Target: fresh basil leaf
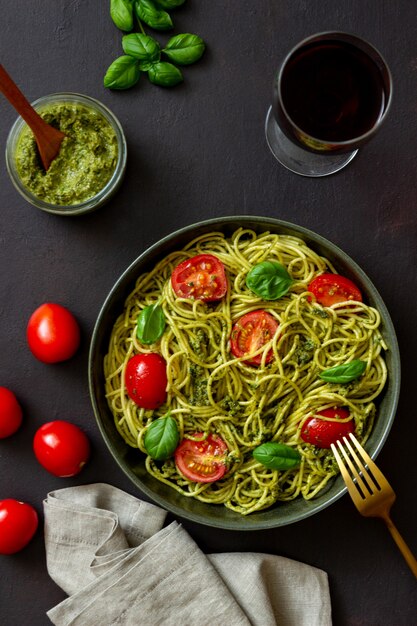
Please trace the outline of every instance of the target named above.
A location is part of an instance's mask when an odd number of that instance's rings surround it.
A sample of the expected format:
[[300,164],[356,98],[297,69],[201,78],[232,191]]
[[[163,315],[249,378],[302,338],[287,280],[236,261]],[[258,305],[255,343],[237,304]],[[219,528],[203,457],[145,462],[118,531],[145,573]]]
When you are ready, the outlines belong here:
[[292,285],[293,281],[285,267],[277,262],[265,261],[256,265],[251,269],[246,278],[246,284],[248,288],[260,297],[266,300],[274,300],[278,299],[286,294]]
[[160,47],[158,42],[153,38],[147,35],[140,33],[133,33],[126,35],[122,38],[122,46],[125,53],[126,54],[138,59],[141,61],[152,62],[158,61],[160,58]]
[[253,457],[260,463],[269,469],[282,470],[287,470],[298,466],[301,460],[301,456],[297,450],[282,443],[268,442],[257,447],[253,452]]
[[161,461],[165,460],[173,454],[179,442],[179,433],[176,420],[168,413],[166,416],[159,418],[150,424],[146,431],[144,438],[144,446],[149,456],[154,460]]
[[184,4],[185,0],[156,0],[157,5],[163,8],[163,9],[170,10],[174,9]]
[[354,360],[348,363],[330,368],[320,373],[319,377],[327,382],[336,383],[348,383],[356,379],[362,375],[366,368],[366,362],[359,360]]
[[137,326],[137,335],[142,344],[153,344],[161,337],[165,329],[166,323],[165,316],[162,307],[157,304],[149,306],[142,310],[138,317]]
[[140,75],[140,71],[138,61],[130,56],[121,56],[114,61],[110,66],[107,71],[104,78],[104,86],[108,88],[121,90],[129,88],[138,82]]
[[164,62],[159,62],[152,65],[148,72],[148,76],[151,83],[161,86],[168,87],[174,86],[183,81],[183,77],[181,71],[176,67],[170,63]]
[[205,48],[204,41],[199,36],[192,34],[186,33],[184,34],[180,34],[170,39],[163,51],[170,59],[180,65],[186,65],[191,64],[199,60],[204,52]]
[[120,29],[124,31],[131,31],[133,27],[133,9],[132,4],[130,0],[110,0],[110,14],[113,21],[116,26]]
[[166,11],[158,9],[152,0],[137,0],[134,6],[137,17],[153,29],[158,30],[169,30],[173,25],[170,15]]

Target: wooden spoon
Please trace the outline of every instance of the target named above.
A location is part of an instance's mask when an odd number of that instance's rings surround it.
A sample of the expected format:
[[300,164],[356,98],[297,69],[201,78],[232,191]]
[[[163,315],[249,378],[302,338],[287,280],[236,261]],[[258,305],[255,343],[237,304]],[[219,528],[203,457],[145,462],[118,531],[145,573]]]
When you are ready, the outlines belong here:
[[31,129],[34,135],[45,171],[49,169],[51,162],[55,159],[59,152],[61,144],[65,136],[65,134],[46,123],[31,105],[0,63],[0,90],[13,106]]

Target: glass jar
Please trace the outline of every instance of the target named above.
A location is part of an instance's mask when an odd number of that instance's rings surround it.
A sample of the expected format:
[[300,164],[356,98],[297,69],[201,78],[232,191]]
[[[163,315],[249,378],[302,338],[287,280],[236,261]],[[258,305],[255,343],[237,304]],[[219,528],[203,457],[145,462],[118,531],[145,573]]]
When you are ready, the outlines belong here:
[[48,105],[59,103],[70,103],[79,104],[88,109],[92,109],[103,116],[114,131],[117,142],[118,150],[116,166],[113,173],[107,183],[92,197],[77,204],[65,205],[53,204],[38,197],[23,184],[18,171],[15,158],[16,151],[22,131],[27,126],[23,119],[19,116],[12,126],[7,139],[6,150],[6,166],[13,184],[20,194],[30,203],[40,209],[53,214],[73,216],[93,211],[107,202],[120,186],[126,168],[127,152],[126,141],[122,127],[115,115],[104,105],[92,97],[70,92],[66,93],[57,93],[43,96],[31,104],[39,112]]

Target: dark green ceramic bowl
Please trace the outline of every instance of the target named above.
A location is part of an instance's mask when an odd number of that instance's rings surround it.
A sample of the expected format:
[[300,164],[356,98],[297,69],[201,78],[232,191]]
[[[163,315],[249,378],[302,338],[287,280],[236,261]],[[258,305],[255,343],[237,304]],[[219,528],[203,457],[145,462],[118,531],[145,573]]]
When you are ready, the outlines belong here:
[[300,498],[287,503],[278,503],[274,507],[245,517],[229,510],[222,505],[210,505],[182,496],[174,490],[156,480],[146,472],[143,454],[125,444],[117,431],[105,397],[103,369],[103,359],[107,351],[110,334],[115,321],[122,311],[127,297],[132,290],[139,275],[153,268],[156,262],[172,251],[179,249],[196,237],[210,231],[223,231],[228,237],[239,227],[251,228],[259,233],[267,231],[300,237],[314,250],[329,259],[340,273],[350,278],[359,286],[367,302],[379,310],[382,316],[382,332],[389,348],[386,357],[389,374],[387,386],[379,403],[377,420],[366,447],[372,457],[376,457],[386,440],[396,412],[400,388],[400,357],[394,328],[388,312],[377,290],[357,264],[340,249],[322,237],[304,228],[275,219],[258,217],[236,216],[209,220],[183,228],[164,238],[147,249],[122,275],[109,294],[99,314],[92,338],[89,359],[89,379],[91,399],[99,428],[104,439],[115,460],[139,490],[160,506],[183,518],[215,527],[238,530],[257,530],[283,526],[303,519],[320,511],[334,502],[347,491],[340,476],[321,495],[310,502]]

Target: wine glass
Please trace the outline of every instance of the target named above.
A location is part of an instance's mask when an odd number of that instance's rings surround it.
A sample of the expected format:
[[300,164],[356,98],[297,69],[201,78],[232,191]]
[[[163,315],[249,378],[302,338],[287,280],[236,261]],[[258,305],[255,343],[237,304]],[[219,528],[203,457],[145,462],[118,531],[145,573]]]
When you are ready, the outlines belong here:
[[273,154],[279,162],[290,170],[300,175],[314,177],[324,176],[337,172],[348,164],[358,152],[358,148],[370,139],[381,125],[389,110],[392,97],[392,78],[389,68],[380,53],[369,43],[353,35],[341,32],[322,32],[304,39],[289,52],[274,77],[273,88],[273,100],[266,119],[265,130],[267,142]]

